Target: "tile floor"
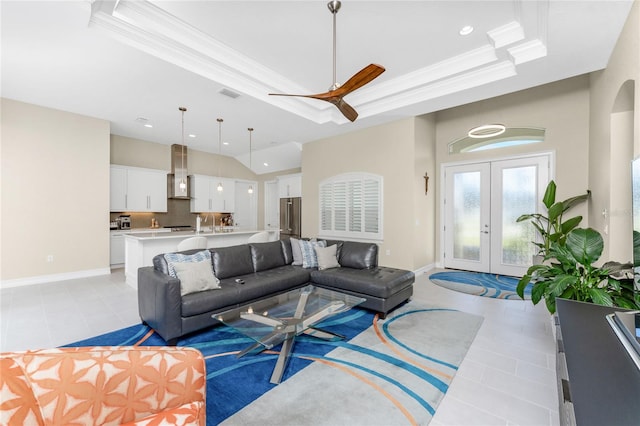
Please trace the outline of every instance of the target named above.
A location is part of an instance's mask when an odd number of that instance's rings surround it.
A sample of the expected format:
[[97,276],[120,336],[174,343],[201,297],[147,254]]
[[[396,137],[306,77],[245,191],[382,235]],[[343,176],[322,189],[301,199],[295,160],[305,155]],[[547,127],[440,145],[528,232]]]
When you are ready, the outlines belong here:
[[[543,305],[533,306],[529,301],[499,300],[462,294],[436,286],[427,279],[430,272],[417,277],[414,292],[414,300],[484,316],[484,321],[448,392],[438,408],[431,426],[458,425],[559,425],[555,376],[555,347],[550,316]],[[111,275],[0,290],[0,352],[58,346],[120,328],[138,323],[136,291],[125,284],[123,269],[117,269]]]

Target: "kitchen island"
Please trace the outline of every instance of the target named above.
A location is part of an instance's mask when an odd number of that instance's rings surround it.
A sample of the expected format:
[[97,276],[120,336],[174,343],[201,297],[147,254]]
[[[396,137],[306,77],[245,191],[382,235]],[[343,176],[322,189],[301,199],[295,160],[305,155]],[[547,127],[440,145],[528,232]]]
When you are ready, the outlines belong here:
[[[207,238],[207,248],[224,247],[243,244],[248,242],[249,237],[263,231],[259,230],[246,231],[242,230],[237,230],[230,232],[203,232],[197,233],[193,231],[165,232],[147,232],[142,234],[130,233],[124,235],[125,241],[125,273],[126,283],[137,289],[137,272],[140,267],[153,265],[153,257],[159,254],[175,252],[179,241],[196,236],[201,236]],[[276,240],[278,236],[278,230],[267,230],[270,234],[270,240]]]

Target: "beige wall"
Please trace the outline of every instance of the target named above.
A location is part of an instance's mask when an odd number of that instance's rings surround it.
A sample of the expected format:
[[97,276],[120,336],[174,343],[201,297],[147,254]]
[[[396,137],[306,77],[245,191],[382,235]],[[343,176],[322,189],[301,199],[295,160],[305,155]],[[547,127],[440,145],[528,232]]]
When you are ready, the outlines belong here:
[[[9,100],[2,98],[1,137],[1,248],[1,279],[4,286],[26,278],[41,276],[58,276],[71,273],[93,275],[109,271],[109,125],[106,121]],[[53,261],[47,262],[47,256],[53,256]]]
[[[605,240],[605,252],[603,256],[604,260],[632,261],[630,173],[630,160],[640,154],[640,3],[635,1],[606,69],[591,75],[591,102],[589,147],[590,151],[589,176],[589,184],[593,191],[591,207],[590,225],[601,232]],[[631,98],[629,102],[620,102],[620,96]],[[601,214],[606,208],[608,213],[606,217]],[[631,93],[624,94],[625,89],[630,89]]]
[[[420,244],[419,253],[413,251],[416,233],[428,237],[428,219],[424,224],[416,225],[416,197],[424,198],[424,190],[419,194],[417,174],[423,175],[428,165],[427,155],[422,154],[416,158],[416,118],[410,118],[391,123],[309,143],[303,145],[302,159],[303,181],[302,231],[303,236],[312,237],[317,236],[319,227],[318,183],[326,178],[348,172],[366,172],[383,176],[384,240],[380,242],[380,265],[403,268],[412,270],[424,266],[415,264],[415,255],[422,262],[426,257],[428,243]],[[421,134],[428,133],[428,120],[422,120],[419,125]],[[417,171],[416,162],[421,166]]]
[[[555,152],[556,165],[554,178],[558,186],[557,200],[584,193],[589,186],[589,79],[587,75],[569,79],[510,94],[442,111],[436,112],[437,132],[436,160],[438,171],[434,184],[437,194],[438,206],[441,202],[441,182],[438,181],[443,164],[462,162],[479,162],[514,156],[543,152]],[[448,143],[465,136],[469,128],[488,123],[502,123],[508,126],[528,126],[546,128],[545,142],[495,150],[455,154],[448,154]],[[589,224],[586,206],[574,210],[575,214],[583,214],[585,218],[583,225]],[[440,207],[436,210],[438,233],[442,228],[440,217]],[[440,254],[440,235],[438,235],[437,246]]]
[[[413,269],[430,266],[434,264],[436,260],[435,243],[437,234],[435,217],[436,203],[434,185],[436,173],[435,149],[436,139],[436,128],[435,113],[416,118],[415,123],[414,154],[414,212],[415,228],[413,234]],[[428,190],[425,194],[425,172],[429,177]]]

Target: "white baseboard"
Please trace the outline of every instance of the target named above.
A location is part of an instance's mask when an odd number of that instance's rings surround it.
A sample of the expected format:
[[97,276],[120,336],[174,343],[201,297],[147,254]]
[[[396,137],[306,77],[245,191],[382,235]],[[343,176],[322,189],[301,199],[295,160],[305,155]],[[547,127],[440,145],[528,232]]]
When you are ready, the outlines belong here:
[[424,266],[414,271],[414,274],[417,276],[428,272],[436,267],[434,264],[431,264]]
[[111,272],[111,268],[100,268],[96,269],[77,271],[65,273],[29,277],[14,279],[0,281],[0,288],[8,288],[53,282],[96,276],[103,275],[109,275]]

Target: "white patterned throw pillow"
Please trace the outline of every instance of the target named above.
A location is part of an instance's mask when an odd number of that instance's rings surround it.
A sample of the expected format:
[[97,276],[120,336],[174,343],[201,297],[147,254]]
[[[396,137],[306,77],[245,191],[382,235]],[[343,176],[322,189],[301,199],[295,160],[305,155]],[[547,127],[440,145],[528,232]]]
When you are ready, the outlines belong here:
[[199,262],[207,260],[211,263],[211,254],[209,250],[203,250],[190,255],[179,253],[167,253],[163,255],[167,263],[169,275],[174,278],[178,278],[173,264],[178,263]]
[[299,240],[298,242],[300,246],[302,257],[302,264],[303,268],[314,268],[318,267],[318,263],[317,256],[315,251],[315,247],[325,247],[326,245],[325,241],[311,241]]
[[179,253],[168,253],[163,256],[167,262],[169,275],[181,280],[181,295],[183,296],[190,293],[219,288],[219,279],[213,273],[210,250],[203,250],[191,255]]

